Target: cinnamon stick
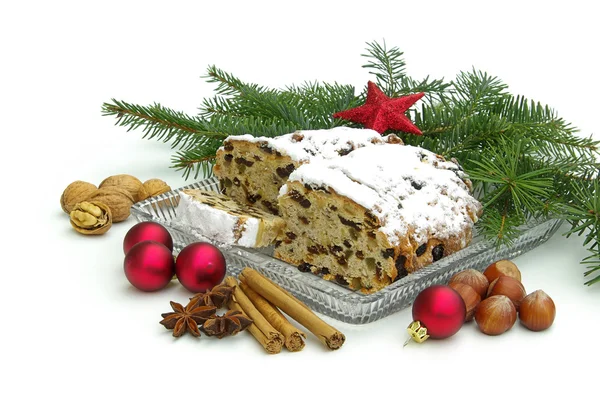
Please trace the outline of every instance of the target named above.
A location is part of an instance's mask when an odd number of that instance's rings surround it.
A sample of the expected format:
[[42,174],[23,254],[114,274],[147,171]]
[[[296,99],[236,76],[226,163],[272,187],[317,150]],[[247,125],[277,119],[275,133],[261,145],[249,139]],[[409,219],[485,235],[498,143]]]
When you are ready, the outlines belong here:
[[[275,340],[269,339],[252,323],[246,330],[254,337],[269,354],[276,354],[280,352],[282,347],[282,343]],[[239,304],[232,299],[228,304],[228,309],[239,311],[243,313],[243,311]]]
[[283,346],[284,338],[282,334],[274,328],[255,306],[240,287],[237,280],[233,277],[230,276],[225,279],[225,284],[233,288],[233,297],[246,315],[253,320],[253,323],[264,335],[268,339],[281,344],[280,348]]
[[305,345],[304,339],[306,335],[291,324],[283,314],[272,304],[252,289],[247,285],[241,282],[240,287],[258,310],[269,322],[272,326],[284,335],[285,339],[284,345],[289,351],[294,352],[301,351]]
[[340,348],[343,344],[345,340],[345,336],[339,331],[326,323],[310,310],[304,304],[288,293],[280,288],[273,282],[256,271],[249,268],[244,268],[240,274],[240,278],[244,283],[310,331],[322,342],[330,349],[335,350]]

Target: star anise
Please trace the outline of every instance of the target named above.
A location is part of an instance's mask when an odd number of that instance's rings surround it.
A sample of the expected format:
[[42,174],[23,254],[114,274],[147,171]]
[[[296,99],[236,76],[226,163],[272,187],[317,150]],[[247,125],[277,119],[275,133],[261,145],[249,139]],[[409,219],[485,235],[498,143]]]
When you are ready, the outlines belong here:
[[222,316],[214,316],[207,320],[206,321],[203,326],[203,331],[209,336],[215,336],[220,339],[226,336],[234,335],[246,329],[253,321],[242,313],[238,311],[230,310]]
[[179,337],[187,331],[194,336],[199,337],[200,333],[198,326],[203,324],[208,319],[216,313],[216,307],[203,305],[198,304],[197,300],[192,299],[184,308],[181,304],[171,301],[170,304],[174,312],[164,313],[160,315],[164,318],[160,322],[164,327],[170,330],[173,330],[173,337]]
[[215,286],[212,290],[207,291],[203,293],[196,294],[191,300],[197,300],[199,303],[199,305],[214,306],[217,308],[221,308],[225,306],[229,301],[233,292],[233,288],[223,284]]

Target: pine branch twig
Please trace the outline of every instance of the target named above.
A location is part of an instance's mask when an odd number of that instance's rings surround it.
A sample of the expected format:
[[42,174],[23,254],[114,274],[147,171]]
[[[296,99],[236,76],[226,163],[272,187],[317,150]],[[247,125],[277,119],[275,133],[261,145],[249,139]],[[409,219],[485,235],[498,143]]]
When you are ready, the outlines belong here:
[[116,125],[128,127],[128,131],[141,128],[144,138],[160,140],[164,142],[173,141],[172,146],[184,148],[193,146],[207,137],[221,139],[227,137],[227,133],[212,130],[205,121],[164,107],[159,104],[148,106],[140,106],[112,99],[112,103],[103,103],[102,112],[104,116],[116,116]]

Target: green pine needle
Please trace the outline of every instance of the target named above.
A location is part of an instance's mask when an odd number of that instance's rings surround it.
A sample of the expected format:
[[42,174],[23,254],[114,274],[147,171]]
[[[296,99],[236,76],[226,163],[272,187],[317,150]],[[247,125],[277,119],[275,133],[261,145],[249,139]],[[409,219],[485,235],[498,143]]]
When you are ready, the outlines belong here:
[[223,139],[228,135],[224,132],[215,130],[205,121],[164,107],[159,104],[148,106],[135,105],[113,99],[112,103],[103,103],[102,112],[104,116],[116,116],[116,125],[128,127],[128,131],[141,128],[144,138],[155,139],[165,142],[172,141],[172,147],[190,148],[196,145],[201,145],[206,138]]

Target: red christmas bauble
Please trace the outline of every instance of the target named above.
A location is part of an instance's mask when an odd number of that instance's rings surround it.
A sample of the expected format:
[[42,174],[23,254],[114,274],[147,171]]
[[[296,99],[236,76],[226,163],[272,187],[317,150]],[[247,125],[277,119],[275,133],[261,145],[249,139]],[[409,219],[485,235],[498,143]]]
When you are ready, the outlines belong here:
[[124,237],[123,246],[124,253],[127,254],[132,247],[137,244],[144,241],[153,241],[161,243],[167,247],[172,253],[173,247],[173,240],[168,230],[159,223],[149,221],[147,222],[141,222],[133,226]]
[[180,252],[176,259],[175,270],[178,279],[185,288],[194,293],[203,292],[211,289],[215,286],[221,283],[226,273],[226,262],[222,253],[218,248],[207,242],[197,242],[188,245]]
[[125,275],[131,284],[138,289],[144,291],[155,291],[164,288],[171,280],[174,274],[175,267],[172,252],[163,244],[153,241],[144,241],[133,246],[129,251],[125,257],[124,266]]
[[466,314],[466,307],[464,301],[457,291],[448,286],[442,285],[434,285],[422,291],[416,298],[413,304],[412,310],[413,320],[420,323],[427,331],[430,338],[441,339],[449,337],[455,334],[462,326],[464,322]]

